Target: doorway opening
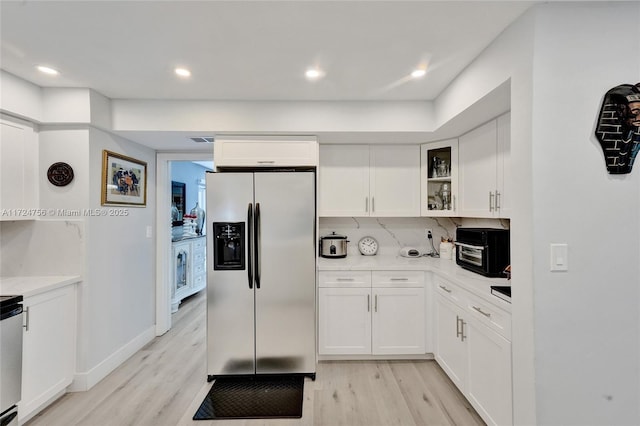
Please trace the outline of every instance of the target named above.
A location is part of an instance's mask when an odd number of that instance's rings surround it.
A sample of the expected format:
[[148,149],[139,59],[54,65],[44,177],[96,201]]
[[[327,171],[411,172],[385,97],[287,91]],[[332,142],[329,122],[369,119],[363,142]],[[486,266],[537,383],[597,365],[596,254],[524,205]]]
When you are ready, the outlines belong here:
[[156,256],[156,335],[159,336],[167,332],[172,326],[172,314],[177,311],[182,300],[206,289],[206,232],[204,225],[204,218],[206,214],[206,198],[205,173],[213,169],[212,152],[206,153],[157,153],[157,201],[156,224],[157,245]]

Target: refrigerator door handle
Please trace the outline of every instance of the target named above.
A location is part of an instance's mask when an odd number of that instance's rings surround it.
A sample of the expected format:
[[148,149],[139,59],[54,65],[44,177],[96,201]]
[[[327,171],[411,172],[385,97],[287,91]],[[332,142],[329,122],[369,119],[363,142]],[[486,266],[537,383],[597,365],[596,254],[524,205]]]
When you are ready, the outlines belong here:
[[260,203],[256,203],[255,208],[255,218],[253,233],[254,231],[254,254],[255,278],[256,288],[260,290]]
[[248,235],[247,239],[248,243],[247,250],[247,256],[248,260],[247,264],[248,276],[248,280],[249,288],[253,290],[253,268],[252,255],[253,223],[253,207],[252,203],[249,203],[248,206],[247,220],[248,228]]

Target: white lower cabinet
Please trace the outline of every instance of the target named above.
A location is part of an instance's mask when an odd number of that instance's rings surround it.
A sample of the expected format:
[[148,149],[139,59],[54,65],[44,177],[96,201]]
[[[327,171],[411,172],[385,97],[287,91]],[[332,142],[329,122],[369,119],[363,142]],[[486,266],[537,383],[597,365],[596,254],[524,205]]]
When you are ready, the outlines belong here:
[[371,317],[370,308],[371,290],[367,288],[319,288],[319,353],[332,355],[341,354],[370,354],[372,345],[371,336]]
[[464,381],[467,376],[467,353],[466,342],[460,332],[461,326],[465,326],[461,321],[461,309],[446,300],[439,295],[436,299],[435,311],[436,313],[436,330],[435,334],[436,342],[436,351],[435,358],[439,364],[458,388],[462,391],[464,390]]
[[385,271],[321,271],[319,283],[319,355],[392,355],[425,354],[425,293],[423,272]]
[[512,401],[511,348],[511,343],[494,331],[485,326],[474,321],[469,321],[468,354],[467,398],[485,421],[489,424],[502,425],[512,425]]
[[22,400],[19,404],[19,420],[21,424],[30,418],[60,395],[72,383],[75,369],[76,309],[75,285],[72,284],[30,297],[25,297],[23,304],[25,311],[24,316]]
[[510,314],[499,308],[494,306],[442,279],[436,277],[436,296],[435,300],[436,322],[435,338],[436,342],[436,360],[454,383],[465,396],[488,425],[512,425],[512,388],[510,326]]

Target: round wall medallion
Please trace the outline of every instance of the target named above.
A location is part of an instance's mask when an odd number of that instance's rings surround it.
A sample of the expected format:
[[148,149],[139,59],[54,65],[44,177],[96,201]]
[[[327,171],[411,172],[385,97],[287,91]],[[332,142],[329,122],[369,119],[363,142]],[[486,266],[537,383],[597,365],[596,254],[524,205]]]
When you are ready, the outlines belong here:
[[72,181],[74,177],[74,173],[72,168],[69,164],[62,162],[58,162],[51,165],[48,170],[47,173],[48,180],[55,186],[66,186]]

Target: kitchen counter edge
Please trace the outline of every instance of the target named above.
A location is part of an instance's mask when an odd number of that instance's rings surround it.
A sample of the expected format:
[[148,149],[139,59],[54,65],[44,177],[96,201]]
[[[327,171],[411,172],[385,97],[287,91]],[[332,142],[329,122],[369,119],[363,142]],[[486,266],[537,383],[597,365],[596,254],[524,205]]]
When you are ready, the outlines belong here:
[[457,265],[454,260],[425,257],[417,258],[406,258],[399,256],[367,256],[355,255],[340,259],[318,258],[318,271],[360,271],[364,270],[379,271],[420,271],[431,272],[449,281],[467,291],[506,311],[511,313],[511,304],[491,294],[491,286],[511,286],[511,282],[505,278],[489,278],[464,269]]
[[21,295],[26,298],[30,297],[63,287],[69,285],[81,282],[82,278],[78,275],[73,275],[69,276],[31,276],[9,277],[0,277],[0,294],[5,295]]

